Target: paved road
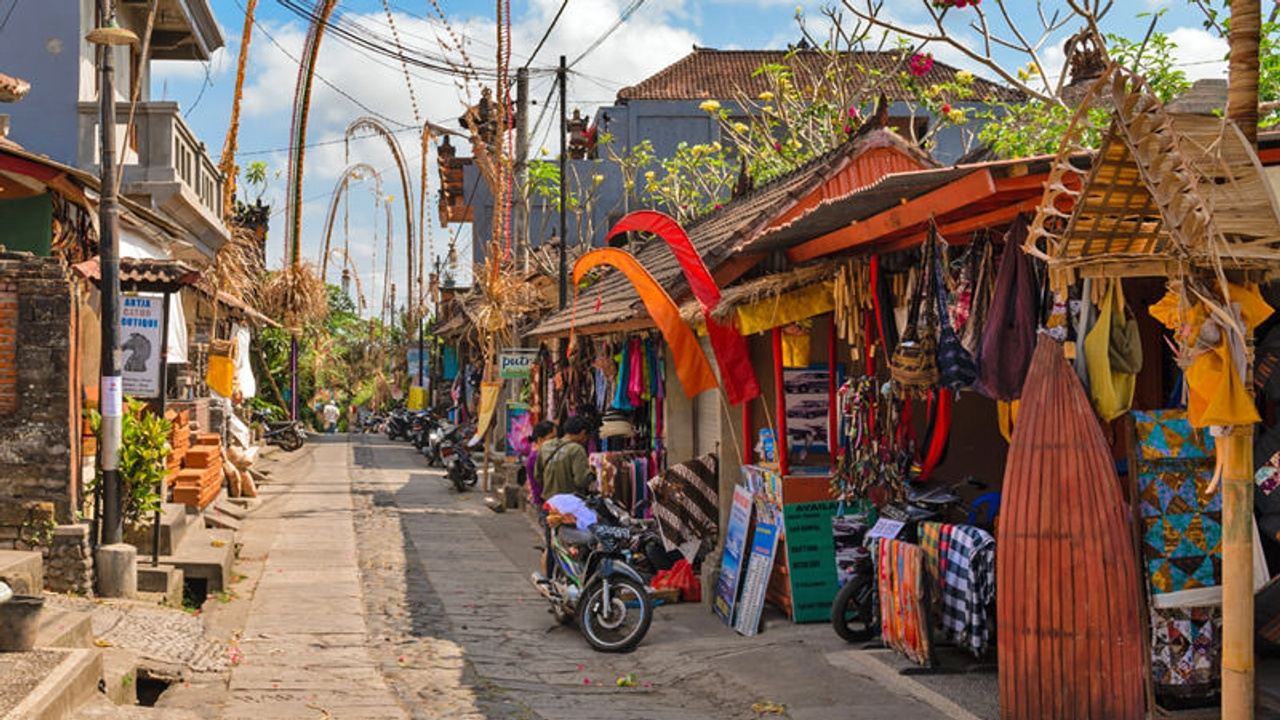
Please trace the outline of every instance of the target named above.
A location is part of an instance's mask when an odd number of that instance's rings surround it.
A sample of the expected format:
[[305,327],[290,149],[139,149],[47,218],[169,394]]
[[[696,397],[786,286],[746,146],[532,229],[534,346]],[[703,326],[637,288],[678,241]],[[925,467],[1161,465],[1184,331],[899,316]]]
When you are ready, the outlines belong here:
[[[751,705],[765,701],[786,706],[788,718],[930,719],[944,717],[931,707],[879,684],[845,662],[830,663],[824,655],[848,651],[826,626],[796,626],[777,617],[758,638],[739,638],[698,604],[659,608],[647,639],[636,652],[618,657],[592,652],[574,628],[557,626],[527,577],[538,556],[537,538],[522,513],[496,514],[484,507],[480,493],[456,494],[405,445],[367,436],[352,438],[349,456],[371,651],[405,708],[416,718],[676,719],[757,717]],[[616,678],[634,672],[640,684],[634,688],[617,688]]]

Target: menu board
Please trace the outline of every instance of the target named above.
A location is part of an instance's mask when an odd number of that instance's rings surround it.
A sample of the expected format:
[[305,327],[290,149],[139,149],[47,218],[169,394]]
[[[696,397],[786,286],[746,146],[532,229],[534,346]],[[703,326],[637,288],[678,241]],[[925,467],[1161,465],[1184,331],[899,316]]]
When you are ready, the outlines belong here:
[[753,636],[757,634],[778,539],[778,526],[768,523],[758,522],[753,533],[750,555],[734,627],[736,631],[745,636]]
[[733,615],[741,573],[743,559],[753,506],[752,493],[739,484],[735,489],[726,533],[720,571],[713,606],[714,612],[728,625],[732,625]]
[[829,621],[831,614],[831,606],[839,589],[835,547],[832,529],[832,519],[838,511],[838,502],[827,500],[784,505],[782,514],[787,548],[788,575],[791,587],[792,620],[796,622]]

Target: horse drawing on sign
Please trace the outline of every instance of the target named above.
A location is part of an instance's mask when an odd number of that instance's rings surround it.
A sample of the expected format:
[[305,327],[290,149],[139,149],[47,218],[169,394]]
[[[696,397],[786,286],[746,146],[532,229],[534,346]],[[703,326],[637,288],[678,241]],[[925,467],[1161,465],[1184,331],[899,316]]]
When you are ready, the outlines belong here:
[[126,342],[121,345],[121,349],[129,354],[124,366],[124,371],[140,373],[147,372],[147,363],[152,353],[152,342],[139,333],[132,333]]

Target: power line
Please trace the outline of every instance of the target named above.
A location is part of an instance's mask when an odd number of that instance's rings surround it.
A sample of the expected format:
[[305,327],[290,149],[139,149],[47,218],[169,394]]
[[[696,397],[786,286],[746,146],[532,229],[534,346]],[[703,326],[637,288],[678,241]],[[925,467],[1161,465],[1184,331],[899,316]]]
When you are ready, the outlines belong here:
[[599,37],[594,41],[576,58],[567,66],[571,69],[590,54],[602,44],[618,29],[644,4],[645,0],[632,0],[631,4],[625,8],[616,22]]
[[527,69],[542,48],[545,42],[555,27],[562,14],[567,6],[569,0],[562,0],[561,4],[550,24],[535,47],[532,53],[526,61],[523,67]]
[[3,32],[10,18],[18,6],[19,0],[13,0],[12,4],[2,20],[0,20],[0,32]]

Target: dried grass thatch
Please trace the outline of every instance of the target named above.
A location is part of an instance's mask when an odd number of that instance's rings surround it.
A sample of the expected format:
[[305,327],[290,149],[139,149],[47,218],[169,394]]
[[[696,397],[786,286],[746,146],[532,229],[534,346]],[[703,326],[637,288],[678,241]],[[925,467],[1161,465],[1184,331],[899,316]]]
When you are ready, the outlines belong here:
[[327,291],[313,263],[302,261],[289,264],[283,269],[270,276],[261,291],[261,306],[266,314],[280,320],[284,326],[293,331],[299,330],[305,325],[322,320],[326,316],[328,309]]
[[259,293],[262,288],[262,275],[266,272],[261,260],[262,256],[255,235],[251,229],[231,223],[229,227],[231,231],[229,241],[220,248],[213,262],[213,280],[218,290],[228,293],[244,301],[252,306],[258,306]]
[[499,344],[509,344],[513,338],[515,329],[522,320],[549,307],[545,294],[536,284],[527,280],[509,264],[502,264],[495,268],[492,263],[502,261],[492,260],[476,268],[476,289],[463,300],[462,306],[475,331],[481,335],[491,337]]
[[[799,267],[785,272],[771,274],[730,287],[723,291],[720,301],[712,311],[712,317],[723,323],[729,323],[739,307],[775,298],[786,292],[825,282],[835,277],[843,263],[834,261]],[[680,311],[685,321],[691,324],[697,324],[703,321],[701,306],[695,299],[682,305]]]

